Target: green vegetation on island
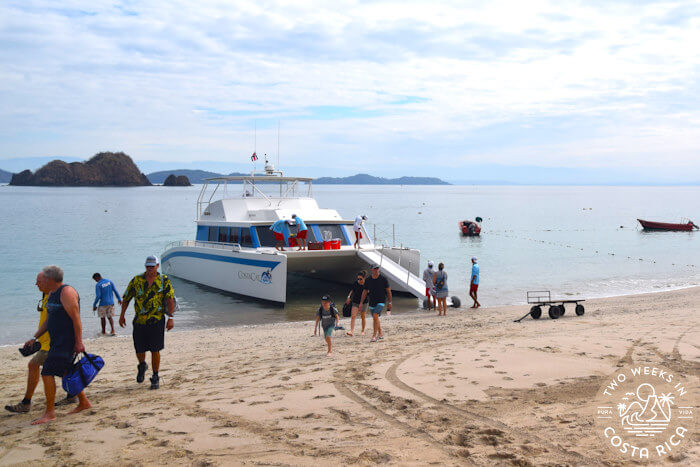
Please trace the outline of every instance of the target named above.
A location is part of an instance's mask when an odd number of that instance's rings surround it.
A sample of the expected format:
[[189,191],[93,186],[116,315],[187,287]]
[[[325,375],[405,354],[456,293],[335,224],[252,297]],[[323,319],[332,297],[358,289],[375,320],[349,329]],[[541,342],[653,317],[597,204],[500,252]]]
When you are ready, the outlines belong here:
[[33,173],[29,170],[25,170],[12,176],[10,185],[27,186],[150,186],[151,184],[147,178],[138,168],[130,157],[122,152],[115,153],[109,152],[105,152],[97,154],[87,161],[67,163],[60,160],[55,160],[45,165]]
[[171,174],[163,181],[163,186],[192,186],[187,176],[183,175],[178,176]]

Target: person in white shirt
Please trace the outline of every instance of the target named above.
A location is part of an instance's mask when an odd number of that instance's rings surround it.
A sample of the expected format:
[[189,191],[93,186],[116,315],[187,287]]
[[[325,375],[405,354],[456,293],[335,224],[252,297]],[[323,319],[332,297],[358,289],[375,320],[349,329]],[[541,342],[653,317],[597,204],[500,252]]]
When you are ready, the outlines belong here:
[[433,288],[433,276],[435,272],[433,268],[434,265],[432,261],[428,261],[428,267],[424,270],[422,278],[423,278],[426,287],[427,307],[430,311],[435,304],[434,300],[431,304],[431,299]]
[[359,243],[362,238],[362,228],[363,222],[368,218],[364,215],[358,215],[354,222],[353,229],[355,233],[356,240],[353,246],[358,249],[361,248]]

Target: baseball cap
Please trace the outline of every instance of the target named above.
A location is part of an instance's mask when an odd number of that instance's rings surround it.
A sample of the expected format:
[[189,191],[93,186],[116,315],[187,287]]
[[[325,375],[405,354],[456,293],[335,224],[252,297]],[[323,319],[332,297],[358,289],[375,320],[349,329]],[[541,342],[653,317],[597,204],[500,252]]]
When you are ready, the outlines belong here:
[[373,263],[370,267],[370,269],[378,269],[380,268],[379,264],[375,263]]
[[159,260],[157,256],[153,255],[151,255],[147,257],[145,262],[145,266],[156,266],[159,264]]
[[477,261],[477,256],[476,258],[475,256],[470,259],[475,262]]
[[331,299],[329,295],[323,295],[321,298],[322,301],[330,301]]
[[434,265],[435,264],[431,261],[428,261],[428,267],[433,267]]

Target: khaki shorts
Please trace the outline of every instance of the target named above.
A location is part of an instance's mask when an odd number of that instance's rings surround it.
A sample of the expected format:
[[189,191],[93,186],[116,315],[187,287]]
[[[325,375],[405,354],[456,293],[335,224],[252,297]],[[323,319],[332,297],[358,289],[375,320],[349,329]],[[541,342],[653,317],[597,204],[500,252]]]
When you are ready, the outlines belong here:
[[48,351],[46,350],[40,350],[31,358],[31,362],[37,365],[38,366],[42,366],[44,363],[48,355]]
[[112,318],[114,315],[114,305],[109,305],[105,306],[99,306],[97,311],[99,319],[100,318],[105,318],[107,317]]

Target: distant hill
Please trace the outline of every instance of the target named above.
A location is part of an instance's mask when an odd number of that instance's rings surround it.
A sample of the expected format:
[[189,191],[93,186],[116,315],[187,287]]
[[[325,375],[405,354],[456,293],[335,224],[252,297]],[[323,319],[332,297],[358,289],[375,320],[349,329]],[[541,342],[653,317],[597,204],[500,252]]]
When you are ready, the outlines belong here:
[[29,170],[25,170],[12,176],[10,185],[25,186],[151,186],[145,175],[141,173],[130,157],[122,152],[117,153],[103,152],[95,155],[86,162],[75,162],[69,163],[59,160],[50,162],[33,173]]
[[191,184],[199,184],[204,183],[204,179],[223,176],[222,174],[218,173],[201,170],[177,169],[175,170],[169,170],[153,172],[147,175],[147,178],[154,184],[163,184],[165,180],[169,175],[182,176],[186,176]]
[[450,185],[449,183],[434,177],[404,177],[389,179],[381,177],[377,177],[366,174],[357,174],[357,175],[346,177],[321,177],[314,180],[314,184],[345,184],[368,185]]
[[0,183],[9,183],[12,177],[12,173],[0,169]]

